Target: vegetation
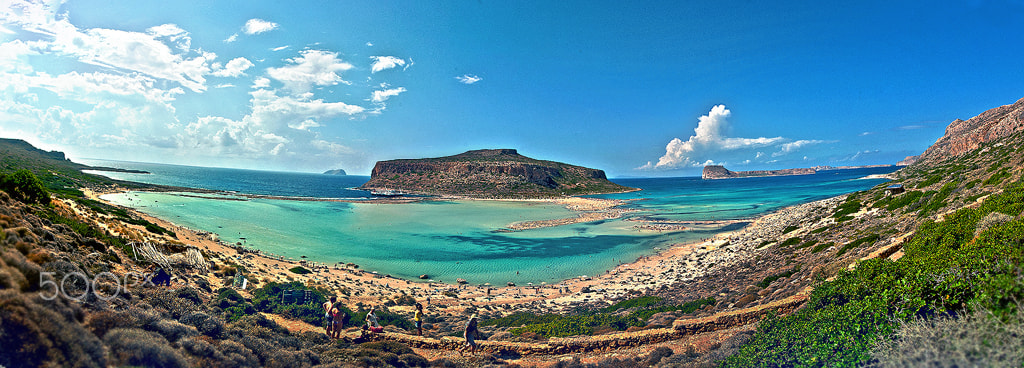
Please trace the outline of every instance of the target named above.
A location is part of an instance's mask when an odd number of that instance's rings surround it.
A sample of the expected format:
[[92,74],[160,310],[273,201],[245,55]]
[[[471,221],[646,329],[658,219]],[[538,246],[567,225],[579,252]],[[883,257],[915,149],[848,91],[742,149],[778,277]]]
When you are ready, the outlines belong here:
[[8,193],[13,199],[30,204],[50,204],[50,196],[47,190],[43,187],[42,183],[30,170],[22,169],[10,174],[6,174],[0,173],[0,189]]
[[786,247],[798,244],[802,241],[802,239],[798,237],[792,237],[794,238],[789,238],[779,244],[779,247]]
[[[531,313],[523,312],[500,318],[488,320],[481,323],[482,326],[514,327],[509,331],[516,335],[531,333],[546,337],[563,337],[581,335],[593,335],[595,330],[610,329],[621,331],[631,327],[643,327],[651,316],[658,313],[678,311],[684,314],[692,313],[707,305],[712,305],[717,301],[713,298],[700,299],[679,305],[666,305],[651,307],[662,301],[659,297],[646,296],[623,301],[595,312],[586,312],[567,316],[556,314],[535,315]],[[613,314],[621,309],[639,308],[627,314]]]
[[875,242],[880,238],[879,234],[871,234],[866,236],[859,238],[847,244],[840,248],[836,255],[836,256],[840,256],[844,254],[849,250],[859,247],[866,244],[871,244]]
[[759,288],[765,288],[775,281],[781,278],[787,278],[800,271],[800,265],[797,266],[785,272],[770,276],[766,277],[756,284]]
[[[871,360],[871,351],[878,340],[895,333],[901,321],[940,316],[971,313],[972,308],[984,308],[1005,321],[1018,310],[1017,301],[1024,300],[1024,282],[1021,273],[1022,250],[1020,245],[1024,238],[1024,220],[1017,218],[983,229],[977,228],[981,219],[995,212],[1015,217],[1024,210],[1024,185],[1017,183],[1006,188],[1003,193],[991,196],[978,208],[961,209],[940,222],[927,221],[919,227],[917,235],[905,245],[905,256],[896,261],[873,259],[862,262],[852,271],[841,270],[833,281],[821,282],[814,290],[805,307],[786,317],[770,317],[761,323],[753,339],[723,366],[855,366]],[[850,243],[868,243],[875,235],[868,235]]]

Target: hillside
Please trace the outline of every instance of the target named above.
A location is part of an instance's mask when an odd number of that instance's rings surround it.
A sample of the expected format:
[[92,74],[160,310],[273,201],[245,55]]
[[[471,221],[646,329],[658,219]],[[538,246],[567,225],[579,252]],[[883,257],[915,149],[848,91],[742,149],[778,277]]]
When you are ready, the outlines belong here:
[[137,171],[103,167],[96,167],[73,162],[66,158],[64,152],[40,150],[23,140],[0,138],[0,172],[11,172],[21,169],[27,169],[35,174],[51,192],[80,196],[82,195],[78,188],[87,187],[118,185],[135,188],[155,188],[155,186],[114,180],[102,176],[83,173],[82,170],[113,171],[145,173]]
[[490,149],[469,151],[458,155],[436,158],[391,160],[378,162],[373,169],[370,181],[363,185],[363,189],[393,189],[411,193],[438,195],[449,195],[482,198],[546,198],[563,196],[607,193],[634,190],[608,181],[603,171],[558,162],[537,160],[521,155],[515,149]]

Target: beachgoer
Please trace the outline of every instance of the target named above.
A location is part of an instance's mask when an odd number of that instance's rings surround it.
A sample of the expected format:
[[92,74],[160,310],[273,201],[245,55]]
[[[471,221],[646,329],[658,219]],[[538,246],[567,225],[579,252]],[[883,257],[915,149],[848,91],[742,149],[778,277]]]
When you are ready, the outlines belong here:
[[416,311],[414,317],[415,324],[417,329],[417,336],[422,336],[423,313],[423,308],[422,304],[418,303],[416,305]]
[[475,340],[479,335],[479,331],[477,327],[477,315],[473,314],[468,321],[464,331],[465,345],[457,350],[461,356],[464,349],[468,347],[471,348],[471,354],[475,354],[476,350],[478,346]]
[[365,318],[366,323],[367,327],[372,328],[379,328],[380,326],[378,323],[378,319],[374,312],[375,312],[375,307],[371,307]]
[[322,305],[325,311],[325,316],[326,326],[325,330],[328,337],[333,337],[333,320],[332,311],[334,303],[338,300],[336,296],[332,296],[329,301],[325,301]]
[[342,311],[341,312],[340,303],[336,303],[331,310],[332,316],[333,334],[333,338],[337,339],[341,337],[341,333],[344,327],[345,320],[348,318],[348,315]]

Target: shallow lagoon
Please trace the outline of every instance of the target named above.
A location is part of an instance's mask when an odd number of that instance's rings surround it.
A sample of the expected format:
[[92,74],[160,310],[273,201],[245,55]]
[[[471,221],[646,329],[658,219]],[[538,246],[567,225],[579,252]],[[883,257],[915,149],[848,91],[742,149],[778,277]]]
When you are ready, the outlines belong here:
[[[678,243],[692,242],[735,227],[714,227],[670,233],[635,230],[629,218],[640,217],[662,221],[721,220],[751,218],[783,207],[865,189],[886,181],[881,179],[859,179],[871,174],[891,172],[890,168],[847,170],[800,176],[705,181],[695,178],[621,179],[617,183],[645,189],[639,192],[594,196],[630,200],[625,206],[638,211],[619,219],[515,232],[495,232],[516,221],[566,218],[576,214],[558,205],[539,202],[473,201],[430,201],[402,204],[386,204],[363,199],[360,203],[284,200],[207,195],[202,199],[190,194],[136,192],[108,195],[103,198],[191,228],[216,233],[222,240],[280,255],[325,263],[355,263],[364,269],[413,280],[423,273],[438,281],[452,282],[462,277],[475,284],[556,282],[569,278],[602,273],[618,265]],[[265,189],[257,194],[338,197],[335,193],[310,192],[294,188],[305,178],[358,182],[366,177],[329,179],[302,174],[272,173],[276,177],[291,178],[274,182],[279,186],[297,183],[281,190]],[[193,168],[201,173],[189,186],[235,191],[222,176],[237,175],[237,170]],[[125,179],[165,184],[168,178],[175,178],[174,167],[162,173],[159,166],[146,165],[152,176],[140,175]],[[247,172],[255,183],[261,172]]]

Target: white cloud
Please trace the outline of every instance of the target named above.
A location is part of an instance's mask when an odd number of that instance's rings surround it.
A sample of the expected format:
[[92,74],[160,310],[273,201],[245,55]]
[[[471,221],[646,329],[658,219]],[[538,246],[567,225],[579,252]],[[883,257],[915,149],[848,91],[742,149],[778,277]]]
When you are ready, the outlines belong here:
[[369,42],[366,42],[366,46],[370,47],[374,46],[373,43]]
[[242,28],[243,32],[249,35],[253,35],[267,32],[276,29],[279,25],[276,23],[256,18],[248,20]]
[[231,43],[236,41],[238,37],[238,35],[239,34],[235,33],[222,41],[225,43]]
[[297,94],[308,92],[315,86],[328,86],[340,83],[349,84],[337,73],[352,69],[353,65],[339,59],[337,53],[317,50],[304,50],[299,57],[287,59],[292,64],[278,68],[267,68],[267,76],[283,83],[285,88]]
[[[254,64],[244,57],[238,57],[230,61],[222,68],[215,67],[216,70],[211,74],[220,77],[237,77],[245,75],[244,71],[254,66]],[[215,66],[219,66],[217,63]]]
[[772,156],[775,157],[787,154],[809,145],[825,143],[829,143],[831,141],[817,140],[798,140],[796,141],[790,142],[780,145],[780,151],[773,153]]
[[400,58],[392,56],[371,56],[370,58],[374,60],[373,64],[372,62],[371,72],[375,73],[400,66],[406,66],[406,61]]
[[290,45],[286,45],[284,46],[276,47],[271,49],[271,51],[275,51],[275,52],[284,50],[290,47]]
[[371,101],[375,103],[381,103],[385,101],[391,97],[407,91],[404,87],[400,87],[391,89],[377,90],[373,91]]
[[460,83],[469,84],[473,84],[478,82],[482,80],[482,78],[476,75],[464,74],[465,75],[455,77]]
[[685,141],[679,138],[672,139],[665,147],[665,154],[655,163],[649,162],[637,168],[642,170],[653,169],[669,170],[682,168],[707,166],[710,162],[724,162],[728,160],[732,162],[751,163],[751,159],[742,160],[743,156],[755,155],[754,160],[759,161],[769,157],[762,149],[769,148],[776,150],[770,156],[775,157],[798,151],[802,148],[812,145],[833,142],[821,140],[793,140],[781,137],[740,138],[728,136],[730,111],[723,105],[717,105],[712,108],[708,114],[700,117],[693,134]]
[[7,24],[20,26],[23,30],[40,35],[37,41],[32,41],[33,47],[38,53],[56,57],[70,58],[76,61],[109,69],[122,73],[140,73],[156,78],[175,82],[195,92],[201,92],[206,89],[204,76],[210,72],[209,63],[216,58],[215,54],[207,52],[191,52],[191,39],[186,31],[173,24],[165,24],[151,27],[144,32],[133,32],[111,29],[96,28],[80,30],[69,22],[66,16],[57,17],[55,13],[60,4],[22,2],[0,10],[0,18],[5,19]]
[[235,87],[235,85],[228,83],[223,83],[221,84],[215,85],[214,88],[219,89],[226,88],[230,88]]

